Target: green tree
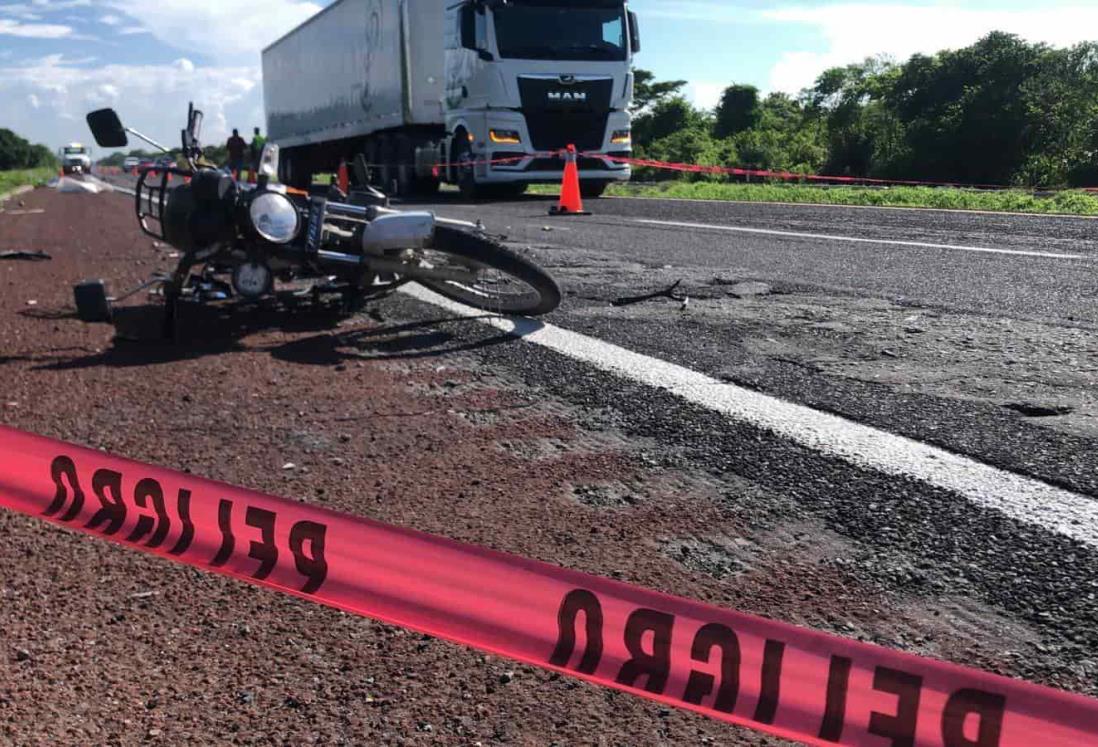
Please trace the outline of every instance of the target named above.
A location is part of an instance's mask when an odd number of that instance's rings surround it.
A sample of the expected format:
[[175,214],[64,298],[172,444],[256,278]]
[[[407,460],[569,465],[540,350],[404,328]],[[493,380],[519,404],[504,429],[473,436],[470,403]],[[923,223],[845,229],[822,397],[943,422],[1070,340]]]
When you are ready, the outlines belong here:
[[704,115],[693,107],[684,97],[676,96],[660,102],[649,112],[635,117],[633,125],[633,140],[642,146],[680,131],[690,129],[705,129],[708,123]]
[[668,81],[656,81],[655,76],[651,71],[635,68],[633,72],[634,81],[633,85],[634,89],[633,101],[630,106],[630,111],[636,115],[650,110],[660,103],[670,98],[681,95],[681,89],[687,85],[687,81],[680,80]]
[[56,166],[57,158],[47,146],[37,144],[33,145],[9,129],[0,128],[0,171],[6,170]]
[[758,89],[754,86],[734,84],[724,90],[715,111],[714,135],[719,138],[725,138],[756,127],[761,115]]

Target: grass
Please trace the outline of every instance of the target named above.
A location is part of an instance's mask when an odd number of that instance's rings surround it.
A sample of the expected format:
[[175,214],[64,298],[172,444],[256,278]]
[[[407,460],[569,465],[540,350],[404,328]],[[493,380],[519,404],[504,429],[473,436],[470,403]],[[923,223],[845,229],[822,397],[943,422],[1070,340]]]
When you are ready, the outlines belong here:
[[[697,199],[750,202],[772,202],[861,206],[897,207],[1098,216],[1098,194],[1072,190],[1058,192],[1045,196],[1021,190],[981,191],[955,188],[903,187],[877,188],[855,187],[825,187],[797,184],[760,184],[673,181],[657,184],[612,184],[606,195],[628,197]],[[532,193],[555,194],[560,190],[551,185],[532,187]]]
[[21,186],[32,185],[47,181],[52,176],[56,175],[56,169],[40,168],[39,169],[0,171],[0,197]]

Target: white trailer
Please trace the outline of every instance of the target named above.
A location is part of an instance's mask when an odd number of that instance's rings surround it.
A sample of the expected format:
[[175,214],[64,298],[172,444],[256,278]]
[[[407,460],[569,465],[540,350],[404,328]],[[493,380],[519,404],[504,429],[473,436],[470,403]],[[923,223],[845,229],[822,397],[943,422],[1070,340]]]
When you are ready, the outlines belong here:
[[488,190],[518,193],[531,183],[560,181],[564,162],[555,154],[571,144],[586,155],[579,160],[581,184],[587,196],[599,195],[609,182],[629,180],[630,168],[612,158],[631,155],[629,106],[632,96],[631,62],[639,47],[636,18],[620,0],[338,0],[263,51],[263,80],[269,139],[281,147],[282,181],[298,187],[308,186],[314,173],[335,171],[340,162],[364,154],[375,183],[396,194],[431,193],[441,181],[458,184],[469,197]]

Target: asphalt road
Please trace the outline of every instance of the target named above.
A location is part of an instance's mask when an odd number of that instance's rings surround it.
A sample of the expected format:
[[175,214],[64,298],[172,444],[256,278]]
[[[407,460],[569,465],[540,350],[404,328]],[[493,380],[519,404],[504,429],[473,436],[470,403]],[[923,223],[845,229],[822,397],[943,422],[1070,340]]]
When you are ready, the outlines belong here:
[[587,202],[595,216],[571,219],[549,219],[545,210],[552,201],[537,199],[472,206],[448,201],[429,206],[437,211],[482,217],[485,223],[522,240],[602,253],[631,262],[719,271],[735,270],[778,281],[947,308],[1009,317],[1098,323],[1098,220],[932,211],[632,199],[622,198]]
[[[482,222],[551,270],[567,294],[560,311],[512,336],[419,298],[398,295],[374,306],[368,332],[322,334],[275,348],[271,357],[322,370],[395,358],[445,369],[456,355],[566,419],[589,443],[612,443],[632,477],[606,466],[567,481],[570,505],[592,525],[586,537],[552,518],[564,511],[559,495],[522,496],[545,501],[544,515],[530,512],[525,533],[500,513],[501,540],[481,517],[475,540],[569,565],[674,591],[688,578],[690,593],[727,605],[1086,693],[1098,695],[1098,546],[1080,539],[1098,530],[1090,516],[1098,489],[1093,457],[1098,436],[1098,370],[1096,221],[1075,219],[892,210],[610,199],[589,202],[593,217],[548,218],[543,198],[468,206],[445,198],[418,207]],[[886,464],[891,457],[845,452],[813,439],[823,415],[839,415],[842,437],[873,431],[912,440],[892,447],[898,465],[908,453],[932,445],[940,459],[1019,488],[997,508],[980,486]],[[682,371],[707,377],[697,389],[763,395],[760,413],[728,413],[707,392],[687,397],[672,378]],[[553,463],[551,442],[502,440],[499,448],[530,462],[531,479]],[[1025,504],[1020,494],[1032,489],[1067,496],[1083,509],[1060,525],[1048,519],[1057,506]],[[690,302],[662,299],[616,307],[613,300],[665,288],[677,281]],[[554,329],[591,339],[589,358],[545,340]],[[802,406],[785,431],[767,424],[767,402]],[[413,521],[464,538],[460,527],[421,507]],[[592,360],[613,353],[609,344],[647,357],[615,369]],[[109,351],[78,363],[92,372],[118,358]],[[486,458],[483,450],[460,456],[474,466]],[[669,577],[659,558],[677,569]]]

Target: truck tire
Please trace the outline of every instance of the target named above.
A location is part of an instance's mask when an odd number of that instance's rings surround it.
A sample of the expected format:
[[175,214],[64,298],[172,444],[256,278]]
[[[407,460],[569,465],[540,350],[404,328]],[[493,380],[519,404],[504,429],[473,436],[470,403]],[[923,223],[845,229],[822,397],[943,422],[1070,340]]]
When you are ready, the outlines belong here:
[[414,145],[410,137],[406,135],[397,135],[395,139],[396,180],[397,186],[396,194],[402,197],[413,196],[416,190],[415,165],[415,156]]
[[502,199],[516,199],[527,193],[528,185],[525,183],[508,183],[504,184],[494,185],[492,191],[492,196]]
[[594,199],[601,198],[605,192],[608,186],[608,182],[602,181],[582,181],[580,187],[581,196],[584,198]]
[[476,183],[473,163],[475,158],[466,137],[460,132],[451,151],[453,161],[455,165],[457,185],[463,198],[470,201],[477,200],[481,195],[481,191]]
[[293,188],[307,190],[312,184],[312,175],[306,167],[306,159],[299,149],[288,149],[280,155],[279,164],[279,179],[282,184]]
[[396,164],[397,160],[396,144],[392,135],[384,134],[379,137],[379,160],[380,166],[378,170],[381,191],[389,194],[393,194],[393,183],[397,176]]

